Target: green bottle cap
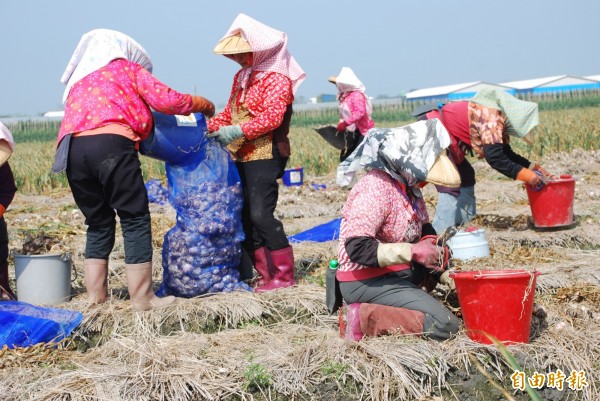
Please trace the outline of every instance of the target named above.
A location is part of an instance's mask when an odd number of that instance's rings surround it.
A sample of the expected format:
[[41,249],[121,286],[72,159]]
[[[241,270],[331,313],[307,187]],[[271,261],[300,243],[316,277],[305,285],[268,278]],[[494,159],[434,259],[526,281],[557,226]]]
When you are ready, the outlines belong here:
[[337,259],[333,259],[331,260],[330,260],[329,264],[329,268],[333,269],[337,269],[338,267],[338,261]]

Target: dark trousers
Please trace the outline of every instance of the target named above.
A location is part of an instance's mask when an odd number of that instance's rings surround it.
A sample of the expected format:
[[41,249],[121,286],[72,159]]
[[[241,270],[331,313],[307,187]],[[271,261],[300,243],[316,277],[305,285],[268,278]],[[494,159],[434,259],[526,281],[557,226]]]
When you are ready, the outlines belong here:
[[273,251],[286,248],[289,244],[282,222],[274,217],[274,213],[277,203],[279,185],[277,181],[283,175],[288,158],[275,156],[275,159],[244,162],[236,163],[240,175],[244,196],[244,205],[242,211],[242,221],[246,238],[243,245],[246,251],[250,252],[263,246]]
[[446,339],[459,330],[459,321],[448,309],[432,296],[418,287],[417,283],[424,277],[419,268],[414,268],[365,280],[346,282],[340,282],[340,289],[344,300],[347,304],[358,303],[371,303],[408,309],[424,313],[423,331],[430,337],[436,339]]
[[86,258],[107,259],[114,246],[115,236],[116,215],[119,216],[123,233],[125,250],[125,262],[130,264],[149,262],[152,258],[151,224],[147,194],[141,170],[141,165],[134,142],[120,135],[103,134],[99,135],[75,137],[71,139],[67,169],[67,177],[76,203],[85,217],[87,226]]
[[9,242],[7,226],[6,222],[4,217],[0,217],[0,264],[8,261],[9,253]]

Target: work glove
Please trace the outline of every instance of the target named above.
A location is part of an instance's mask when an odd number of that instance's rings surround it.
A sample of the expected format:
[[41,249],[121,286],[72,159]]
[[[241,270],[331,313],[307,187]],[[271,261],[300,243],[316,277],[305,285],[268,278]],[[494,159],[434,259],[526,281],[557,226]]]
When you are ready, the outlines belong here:
[[344,121],[343,120],[339,122],[336,129],[337,132],[344,132],[348,126],[348,124]]
[[545,179],[541,172],[537,173],[531,170],[526,168],[522,168],[519,172],[516,178],[519,180],[524,182],[529,185],[533,188],[541,188],[545,183]]
[[553,174],[550,173],[545,169],[537,164],[534,164],[533,171],[539,171],[545,177],[553,177]]
[[431,236],[434,238],[424,240],[412,245],[411,253],[412,251],[411,259],[429,269],[438,271],[443,270],[442,262],[443,260],[443,248],[437,245],[436,242],[435,236]]
[[210,133],[207,136],[211,138],[215,138],[222,146],[226,146],[233,141],[243,136],[242,128],[238,125],[234,126],[224,126],[220,127],[217,131]]
[[192,112],[199,112],[203,113],[207,117],[209,118],[215,115],[215,107],[213,103],[203,97],[199,96],[192,96]]

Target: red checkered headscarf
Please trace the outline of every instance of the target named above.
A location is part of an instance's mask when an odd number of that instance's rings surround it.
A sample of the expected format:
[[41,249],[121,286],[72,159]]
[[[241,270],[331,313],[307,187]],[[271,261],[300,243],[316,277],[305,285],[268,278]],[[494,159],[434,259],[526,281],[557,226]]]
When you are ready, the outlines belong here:
[[243,89],[247,88],[251,76],[254,71],[263,71],[276,72],[286,76],[292,81],[292,89],[294,94],[301,83],[305,79],[306,75],[294,58],[288,51],[287,46],[287,35],[283,32],[272,28],[259,22],[244,14],[240,13],[236,18],[226,33],[221,40],[239,33],[251,46],[253,54],[253,65],[244,69],[240,75],[240,84]]

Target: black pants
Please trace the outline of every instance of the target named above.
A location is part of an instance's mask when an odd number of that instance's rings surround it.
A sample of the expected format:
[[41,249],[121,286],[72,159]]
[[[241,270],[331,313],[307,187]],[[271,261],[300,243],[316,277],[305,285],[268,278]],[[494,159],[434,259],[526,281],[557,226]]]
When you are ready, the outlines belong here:
[[7,226],[6,222],[4,217],[0,217],[0,264],[8,263],[9,251],[9,240]]
[[125,262],[131,264],[151,261],[152,257],[151,223],[149,211],[147,192],[144,184],[140,163],[134,142],[120,135],[103,134],[99,135],[76,137],[72,138],[68,157],[67,176],[75,201],[85,217],[88,226],[85,257],[88,258],[107,259],[114,246],[115,236],[116,214],[119,216],[123,233],[125,250]]
[[277,203],[279,185],[277,181],[283,175],[288,158],[276,157],[274,159],[243,162],[236,163],[240,175],[244,196],[244,205],[242,211],[242,220],[246,239],[243,244],[245,249],[249,252],[264,246],[271,250],[285,249],[289,244],[282,222],[274,217],[274,213]]
[[403,308],[418,311],[424,313],[424,331],[428,337],[439,340],[447,339],[459,329],[459,320],[443,305],[436,299],[421,289],[416,284],[425,276],[419,267],[364,280],[345,282],[340,282],[340,288],[343,298],[347,304],[356,303],[370,303]]

